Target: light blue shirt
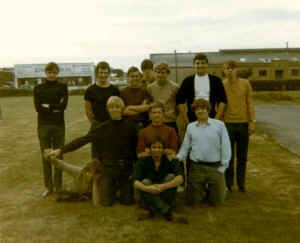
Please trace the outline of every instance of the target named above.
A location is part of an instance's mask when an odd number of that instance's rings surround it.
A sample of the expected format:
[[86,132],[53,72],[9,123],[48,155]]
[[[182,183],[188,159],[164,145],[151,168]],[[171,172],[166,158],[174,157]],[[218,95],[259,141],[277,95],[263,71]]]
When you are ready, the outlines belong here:
[[229,164],[231,157],[231,146],[227,130],[223,122],[215,119],[208,118],[208,122],[204,125],[200,125],[198,121],[193,122],[188,125],[187,128],[183,143],[177,156],[180,161],[184,160],[190,151],[190,159],[195,162],[200,161],[210,162],[214,162],[221,161],[222,166],[217,169],[221,172],[224,173]]

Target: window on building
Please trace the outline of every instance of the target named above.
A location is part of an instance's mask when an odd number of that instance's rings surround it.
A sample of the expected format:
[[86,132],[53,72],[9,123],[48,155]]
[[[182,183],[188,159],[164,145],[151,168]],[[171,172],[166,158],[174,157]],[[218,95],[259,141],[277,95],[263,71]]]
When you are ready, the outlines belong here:
[[275,79],[282,79],[283,77],[283,70],[275,70]]
[[291,71],[291,75],[294,76],[299,76],[299,69],[292,69]]
[[267,76],[267,70],[259,70],[258,74],[259,74],[260,77],[264,77]]

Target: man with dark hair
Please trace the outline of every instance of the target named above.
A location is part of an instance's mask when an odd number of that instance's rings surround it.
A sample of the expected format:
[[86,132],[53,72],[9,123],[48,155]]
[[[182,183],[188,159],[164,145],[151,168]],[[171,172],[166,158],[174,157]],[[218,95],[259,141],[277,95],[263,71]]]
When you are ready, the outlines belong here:
[[110,118],[110,119],[102,123],[90,130],[88,134],[82,137],[78,138],[61,148],[49,153],[49,156],[53,155],[56,157],[62,154],[73,151],[81,147],[90,142],[94,143],[97,150],[97,157],[100,162],[101,177],[100,182],[100,203],[104,206],[112,206],[116,199],[116,195],[117,191],[120,191],[119,200],[121,204],[128,205],[133,204],[133,185],[131,177],[133,170],[133,166],[136,159],[136,155],[135,153],[137,137],[136,132],[136,128],[132,121],[127,119],[125,120],[121,117],[125,106],[123,101],[120,97],[112,96],[107,100],[107,108]]
[[165,124],[174,128],[177,130],[177,126],[176,121],[177,121],[176,102],[176,95],[179,88],[177,84],[168,79],[170,71],[169,67],[167,62],[161,62],[155,66],[156,81],[149,85],[148,85],[147,89],[153,100],[160,103],[164,105],[164,122]]
[[249,80],[238,78],[237,73],[238,69],[235,61],[229,60],[224,63],[224,71],[226,78],[223,82],[227,97],[228,102],[225,110],[224,121],[228,131],[231,143],[232,155],[229,165],[226,171],[226,182],[228,190],[231,191],[234,183],[234,155],[235,147],[236,145],[237,157],[236,176],[238,187],[240,192],[245,192],[245,184],[246,170],[249,136],[255,132],[255,123],[254,106],[252,100],[252,90]]
[[[192,111],[191,106],[194,100],[199,99],[204,99],[209,101],[211,105],[211,109],[209,115],[212,118],[221,119],[224,111],[225,105],[227,101],[223,85],[221,79],[215,76],[208,74],[208,60],[207,56],[203,53],[199,53],[194,57],[193,61],[193,65],[196,73],[195,74],[184,79],[178,92],[176,98],[176,103],[178,107],[180,115],[185,124],[185,125],[197,119],[195,115]],[[185,107],[185,103],[187,103],[188,111],[186,115]]]
[[223,203],[225,198],[225,183],[224,172],[228,166],[231,155],[231,146],[226,128],[223,122],[215,119],[212,119],[208,117],[211,107],[209,102],[203,98],[193,101],[192,108],[197,118],[197,121],[191,122],[187,127],[183,143],[177,156],[180,161],[182,161],[189,155],[190,162],[187,192],[187,202],[192,205],[196,203],[199,203],[205,200],[208,192],[208,199],[211,204],[215,205]]
[[150,156],[140,160],[136,164],[133,176],[134,184],[135,189],[139,190],[143,193],[141,194],[144,205],[149,212],[145,217],[144,216],[139,217],[140,220],[153,217],[155,213],[163,215],[166,220],[170,221],[173,219],[172,214],[172,209],[174,208],[176,192],[176,188],[183,183],[183,171],[177,160],[169,161],[164,154],[164,141],[159,137],[154,137],[150,147]]
[[[105,121],[109,119],[109,115],[106,108],[106,103],[109,97],[114,96],[119,96],[120,94],[119,89],[111,84],[108,79],[111,70],[109,64],[103,61],[97,64],[95,68],[96,83],[90,86],[86,91],[84,96],[85,102],[85,109],[86,115],[91,124],[91,129],[97,126],[97,124]],[[91,149],[92,158],[97,158],[97,152],[93,143],[92,142]]]
[[143,87],[145,88],[150,84],[154,82],[153,71],[153,62],[149,59],[144,59],[141,64],[141,69],[143,73],[143,77],[142,82]]
[[164,152],[168,155],[172,154],[176,154],[178,144],[177,139],[177,135],[175,129],[167,125],[163,124],[164,116],[164,106],[160,103],[156,102],[151,105],[149,111],[150,121],[151,119],[151,124],[146,127],[139,132],[137,151],[138,158],[147,157],[145,156],[150,156],[150,146],[154,137],[161,137],[165,145],[165,149]]
[[52,62],[47,64],[45,68],[46,82],[38,85],[34,89],[34,100],[35,108],[38,114],[38,133],[43,162],[44,182],[46,189],[41,196],[46,196],[53,192],[53,187],[57,192],[61,189],[62,183],[62,171],[56,168],[54,170],[54,180],[52,180],[52,170],[51,166],[44,158],[43,153],[44,149],[54,148],[55,149],[64,145],[65,139],[65,127],[64,112],[67,106],[68,100],[68,94],[67,85],[57,81],[57,76],[59,72],[59,66],[55,63]]
[[150,107],[150,103],[152,102],[152,98],[146,90],[141,87],[140,77],[140,73],[138,68],[134,67],[130,67],[127,73],[128,86],[120,90],[120,95],[124,102],[126,107],[123,114],[125,118],[131,119],[135,121],[138,130],[144,127],[148,124],[148,111]]

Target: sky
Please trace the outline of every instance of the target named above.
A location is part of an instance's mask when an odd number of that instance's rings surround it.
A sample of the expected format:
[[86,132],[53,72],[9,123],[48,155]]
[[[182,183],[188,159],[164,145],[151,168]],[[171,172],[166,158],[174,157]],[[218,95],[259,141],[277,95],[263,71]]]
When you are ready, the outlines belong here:
[[186,52],[215,51],[222,49],[265,48],[285,48],[288,41],[289,47],[300,47],[300,0],[253,0],[249,1],[235,0],[212,0],[208,1],[194,0],[177,1],[169,0],[55,0],[48,1],[42,0],[6,0],[1,6],[0,21],[1,25],[0,52],[0,67],[7,67],[19,64],[46,63],[52,61],[59,62],[98,62],[104,60],[108,61],[113,68],[121,68],[126,71],[132,65],[139,67],[141,61],[152,53]]

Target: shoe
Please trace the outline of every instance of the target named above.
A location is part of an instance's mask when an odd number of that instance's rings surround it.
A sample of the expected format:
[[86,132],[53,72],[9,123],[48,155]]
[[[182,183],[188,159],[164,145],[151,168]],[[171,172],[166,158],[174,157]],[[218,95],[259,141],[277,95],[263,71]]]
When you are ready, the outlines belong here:
[[142,213],[139,215],[137,220],[140,221],[141,221],[153,218],[155,214],[153,213],[155,212],[149,211],[145,213]]
[[48,189],[46,190],[42,193],[42,197],[46,197],[50,195],[52,192],[53,191]]
[[227,186],[227,188],[229,192],[233,192],[232,186]]
[[167,213],[162,216],[168,221],[173,221],[173,216],[171,212],[172,211],[168,211]]

